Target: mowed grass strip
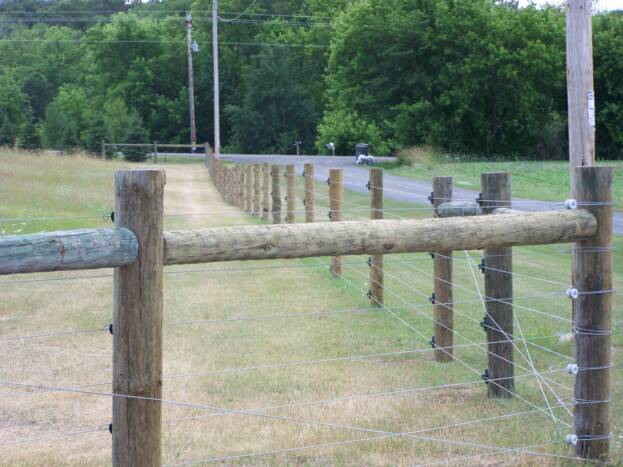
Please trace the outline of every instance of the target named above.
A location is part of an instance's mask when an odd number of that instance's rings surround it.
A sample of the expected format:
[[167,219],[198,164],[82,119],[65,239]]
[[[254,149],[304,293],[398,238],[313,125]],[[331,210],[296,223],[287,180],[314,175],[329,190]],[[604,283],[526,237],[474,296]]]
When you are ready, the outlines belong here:
[[[489,400],[478,373],[486,367],[486,352],[476,347],[458,347],[455,354],[464,363],[436,364],[426,342],[396,318],[393,313],[426,335],[433,335],[432,310],[426,296],[432,291],[431,262],[425,254],[387,256],[387,310],[370,310],[366,296],[368,268],[365,257],[345,257],[344,278],[331,277],[327,258],[284,261],[218,263],[167,268],[165,276],[164,398],[207,406],[256,411],[273,416],[394,432],[421,431],[420,436],[507,447],[554,442],[541,448],[553,454],[572,454],[560,441],[569,430],[538,412],[434,430],[429,429],[534,410],[532,406],[520,400]],[[164,405],[163,460],[167,463],[223,457],[331,443],[336,446],[304,449],[264,456],[232,458],[223,463],[282,465],[411,465],[470,455],[457,463],[560,464],[557,459],[509,453],[484,456],[492,451],[445,443],[400,437],[371,440],[375,433],[245,415]],[[109,276],[107,270],[0,277],[3,299],[0,303],[1,337],[24,336],[51,331],[99,329],[88,334],[0,341],[6,354],[1,379],[61,386],[91,385],[94,390],[110,391],[112,338],[104,328],[111,321],[112,293],[110,276],[66,281],[10,284],[16,280],[43,279],[73,276]],[[3,386],[1,398],[0,446],[7,464],[40,465],[70,464],[104,465],[110,462],[110,435],[104,431],[65,435],[105,425],[111,420],[109,397],[29,391]],[[525,337],[555,336],[535,342],[562,355],[572,355],[571,345],[556,336],[568,330],[569,304],[559,284],[545,283],[529,276],[565,283],[570,271],[569,255],[559,246],[516,248],[515,271],[526,275],[515,279],[516,304],[561,317],[556,319],[517,308],[516,313]],[[77,159],[87,170],[78,172],[75,158],[24,156],[55,169],[80,195],[79,201],[42,188],[28,192],[40,183],[13,183],[12,191],[21,191],[13,204],[3,204],[3,217],[32,216],[29,205],[75,215],[91,211],[89,206],[113,206],[113,172],[124,163]],[[163,165],[167,173],[165,220],[167,230],[253,223],[258,220],[242,214],[223,214],[236,210],[222,202],[201,165]],[[484,311],[474,288],[473,267],[462,252],[455,252],[456,345],[485,342],[479,323]],[[568,361],[563,357],[529,345],[535,366],[549,378],[555,391],[566,403],[570,401],[573,378],[557,370]],[[536,406],[547,407],[533,375],[517,379],[517,394]],[[620,426],[621,374],[617,365],[613,374],[613,432]],[[26,163],[14,154],[0,159],[2,173],[24,170]],[[345,207],[366,208],[367,197],[346,191]],[[314,361],[412,350],[401,355],[319,363]],[[1,444],[25,439],[57,436],[61,438],[14,445]],[[401,217],[430,216],[426,210],[393,212]],[[424,390],[415,389],[466,382],[475,384]],[[368,218],[366,211],[352,211],[346,219]],[[356,311],[304,316],[314,312],[360,309]],[[568,423],[571,419],[559,407],[553,413]],[[620,355],[620,338],[616,336],[615,359]],[[318,193],[328,194],[327,185],[317,184]],[[621,327],[620,313],[615,313],[615,330]],[[409,208],[401,203],[386,203],[388,207]],[[328,208],[318,195],[318,210]],[[615,310],[620,310],[620,298],[615,295]],[[613,442],[613,458],[621,452]],[[302,178],[296,186],[302,198]],[[51,231],[56,225],[51,221],[44,228]],[[474,274],[482,290],[482,275]],[[620,261],[614,278],[621,278]],[[528,364],[517,354],[517,364]],[[88,219],[78,226],[92,226]],[[470,252],[477,264],[478,252]],[[518,376],[529,373],[517,368]],[[551,405],[557,403],[548,391]]]
[[[412,165],[403,165],[399,163],[379,164],[392,174],[422,180],[429,181],[436,175],[453,176],[454,188],[461,188],[480,191],[480,174],[484,172],[512,172],[513,196],[536,200],[551,201],[562,201],[569,197],[569,163],[565,161],[543,161],[515,160],[502,161],[470,160],[457,156],[438,154],[433,151],[414,148],[405,151]],[[619,211],[623,209],[623,161],[598,161],[597,165],[614,166],[614,175],[613,194]]]

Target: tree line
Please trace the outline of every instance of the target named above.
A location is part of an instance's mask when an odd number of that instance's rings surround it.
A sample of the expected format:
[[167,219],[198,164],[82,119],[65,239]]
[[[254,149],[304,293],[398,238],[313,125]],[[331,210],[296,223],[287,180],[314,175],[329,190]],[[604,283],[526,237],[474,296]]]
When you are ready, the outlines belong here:
[[[565,34],[564,8],[520,8],[515,0],[279,0],[273,1],[219,0],[219,22],[222,144],[224,152],[294,153],[293,141],[300,140],[306,153],[326,153],[325,143],[334,142],[337,154],[352,154],[357,141],[371,143],[375,154],[389,154],[414,145],[429,145],[449,152],[481,156],[553,159],[567,158]],[[193,37],[201,47],[193,56],[198,140],[212,142],[212,105],[211,0],[165,0],[151,3],[83,0],[22,0],[0,3],[0,145],[98,151],[100,141],[188,143],[189,131],[185,13],[193,12]],[[593,19],[595,90],[597,105],[597,153],[600,158],[623,159],[623,11],[596,14]]]

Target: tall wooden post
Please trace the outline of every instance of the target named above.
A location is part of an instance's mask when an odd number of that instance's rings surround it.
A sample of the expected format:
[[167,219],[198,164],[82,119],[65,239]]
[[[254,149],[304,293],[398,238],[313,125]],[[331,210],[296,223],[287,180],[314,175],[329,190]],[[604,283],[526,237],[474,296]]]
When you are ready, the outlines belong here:
[[253,210],[253,167],[248,163],[245,167],[246,193],[246,201],[245,209],[247,213],[251,213]]
[[593,81],[592,21],[592,0],[566,0],[566,45],[567,67],[568,119],[569,143],[570,175],[571,196],[577,199],[575,173],[575,166],[593,166],[595,162],[595,101]]
[[258,217],[260,216],[260,182],[261,184],[260,175],[260,164],[254,164],[253,168],[253,172],[254,176],[253,179],[254,183],[253,190],[253,216]]
[[101,157],[104,161],[107,157],[106,152],[106,144],[104,140],[101,140]]
[[[433,252],[434,288],[434,306],[435,329],[434,333],[435,341],[435,349],[434,354],[436,362],[448,362],[453,360],[453,291],[452,287],[453,275],[453,268],[452,251],[443,251]],[[433,177],[433,203],[435,210],[441,203],[452,201],[452,177]]]
[[606,462],[608,457],[610,430],[609,410],[611,369],[612,297],[613,250],[612,245],[613,218],[612,193],[613,169],[609,167],[577,167],[576,173],[578,200],[579,206],[590,211],[598,220],[598,231],[592,239],[575,243],[574,284],[579,294],[575,302],[575,319],[574,330],[576,363],[579,369],[576,378],[575,388],[574,427],[578,439],[576,454],[584,458]]
[[238,178],[238,201],[237,205],[238,205],[240,209],[244,210],[245,206],[245,187],[244,172],[244,168],[241,164],[237,166]]
[[[485,285],[486,307],[487,313],[485,318],[488,346],[488,366],[489,378],[495,380],[488,383],[488,397],[511,397],[514,391],[513,336],[513,308],[512,301],[513,291],[512,268],[512,248],[507,248],[484,249],[485,273]],[[483,205],[483,214],[489,214],[494,208],[511,207],[511,177],[509,173],[496,172],[498,173],[482,173],[481,178]],[[503,302],[494,300],[503,298]]]
[[262,219],[264,223],[268,224],[269,220],[270,206],[270,167],[269,163],[263,163],[262,167],[263,175],[262,193],[263,197],[262,204]]
[[273,224],[281,224],[281,206],[280,183],[280,172],[279,165],[272,165],[271,173],[272,179],[272,189],[271,193],[272,199],[272,212]]
[[158,144],[155,142],[154,141],[153,148],[153,160],[154,164],[157,164],[158,162]]
[[288,164],[286,167],[286,207],[287,205],[286,223],[295,223],[295,212],[296,206],[295,199],[296,201],[295,190],[295,166],[292,164]]
[[[329,182],[330,213],[329,214],[332,222],[337,222],[342,220],[343,190],[343,174],[341,169],[330,169]],[[331,263],[331,271],[336,275],[341,276],[342,272],[342,261],[340,256],[333,256]]]
[[[113,393],[117,394],[162,399],[163,249],[163,194],[165,182],[165,173],[159,170],[124,170],[116,173],[115,226],[128,228],[135,234],[140,244],[138,258],[133,264],[114,269],[113,331]],[[113,448],[112,461],[115,466],[140,465],[153,467],[161,465],[161,402],[113,396],[112,444]]]
[[315,199],[314,194],[314,170],[315,172],[314,164],[310,163],[304,163],[304,182],[305,194],[304,198],[305,212],[305,220],[307,223],[314,222]]
[[[373,306],[381,306],[384,302],[384,255],[372,255],[370,259],[370,301]],[[369,175],[370,191],[371,220],[383,219],[384,213],[383,170],[379,168],[372,168]]]

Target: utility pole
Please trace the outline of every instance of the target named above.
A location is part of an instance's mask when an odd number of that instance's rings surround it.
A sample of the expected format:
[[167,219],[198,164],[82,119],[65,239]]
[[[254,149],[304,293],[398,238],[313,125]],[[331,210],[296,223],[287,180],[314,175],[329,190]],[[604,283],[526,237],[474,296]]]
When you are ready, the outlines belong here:
[[218,17],[218,0],[212,0],[212,28],[213,50],[213,77],[214,89],[213,93],[214,111],[214,154],[218,157],[220,154],[220,114],[219,91],[219,70],[218,47],[218,31],[217,27]]
[[569,140],[570,190],[571,197],[577,199],[577,190],[575,176],[575,166],[593,166],[595,162],[595,100],[593,82],[592,20],[592,0],[566,0],[566,45],[567,67],[568,121]]
[[192,146],[191,150],[194,152],[196,143],[196,131],[195,116],[194,95],[193,72],[193,66],[192,55],[195,50],[199,50],[197,44],[192,42],[192,16],[189,11],[186,16],[187,34],[187,46],[188,68],[188,87],[189,101],[190,123],[190,142]]

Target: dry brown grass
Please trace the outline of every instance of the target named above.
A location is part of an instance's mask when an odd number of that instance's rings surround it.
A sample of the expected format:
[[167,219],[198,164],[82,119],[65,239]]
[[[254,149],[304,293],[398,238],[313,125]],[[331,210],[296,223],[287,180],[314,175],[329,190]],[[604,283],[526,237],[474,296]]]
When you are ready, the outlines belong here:
[[[229,322],[164,327],[164,399],[229,408],[251,409],[479,379],[458,363],[436,365],[428,353],[378,360],[365,360],[261,370],[179,376],[172,375],[339,356],[380,353],[423,347],[409,330],[382,312],[347,314],[321,318]],[[53,274],[11,278],[24,279],[77,275],[102,277],[69,281],[12,284],[2,283],[1,336],[12,336],[73,329],[102,329],[94,333],[0,342],[4,356],[0,379],[67,387],[100,383],[89,388],[106,392],[110,390],[111,368],[111,336],[103,328],[111,319],[111,271],[95,271],[78,274]],[[172,267],[165,276],[165,322],[292,314],[329,309],[367,306],[367,300],[330,275],[311,260],[269,263],[273,265],[299,265],[305,268],[250,270],[264,263],[236,263]],[[110,436],[106,430],[70,436],[73,431],[108,426],[112,402],[106,396],[35,391],[3,386],[0,393],[0,436],[1,463],[7,465],[107,465],[110,461]],[[275,450],[371,437],[375,434],[246,415],[219,414],[209,410],[164,404],[163,459],[166,463]],[[339,402],[266,410],[264,414],[392,431],[412,431],[531,409],[518,400],[499,401],[487,400],[482,383],[463,387],[372,398],[351,398]],[[421,440],[391,438],[226,461],[222,463],[255,465],[411,465],[479,454],[456,462],[462,465],[558,465],[558,460],[513,453],[487,457],[486,451]],[[203,167],[167,165],[166,228],[190,228],[252,223],[244,214],[215,214],[219,211],[231,211],[211,185]],[[559,436],[544,416],[537,414],[421,433],[426,436],[502,446],[539,444]],[[539,401],[535,385],[520,381],[517,388],[527,397]],[[544,448],[551,453],[570,454],[567,448],[557,445]],[[466,350],[460,354],[467,359],[483,358],[477,351]],[[240,271],[206,272],[224,267],[244,269]],[[555,378],[568,385],[569,379],[560,375]],[[23,444],[2,444],[31,439]],[[38,437],[55,439],[32,441]],[[207,215],[176,216],[191,213]]]

